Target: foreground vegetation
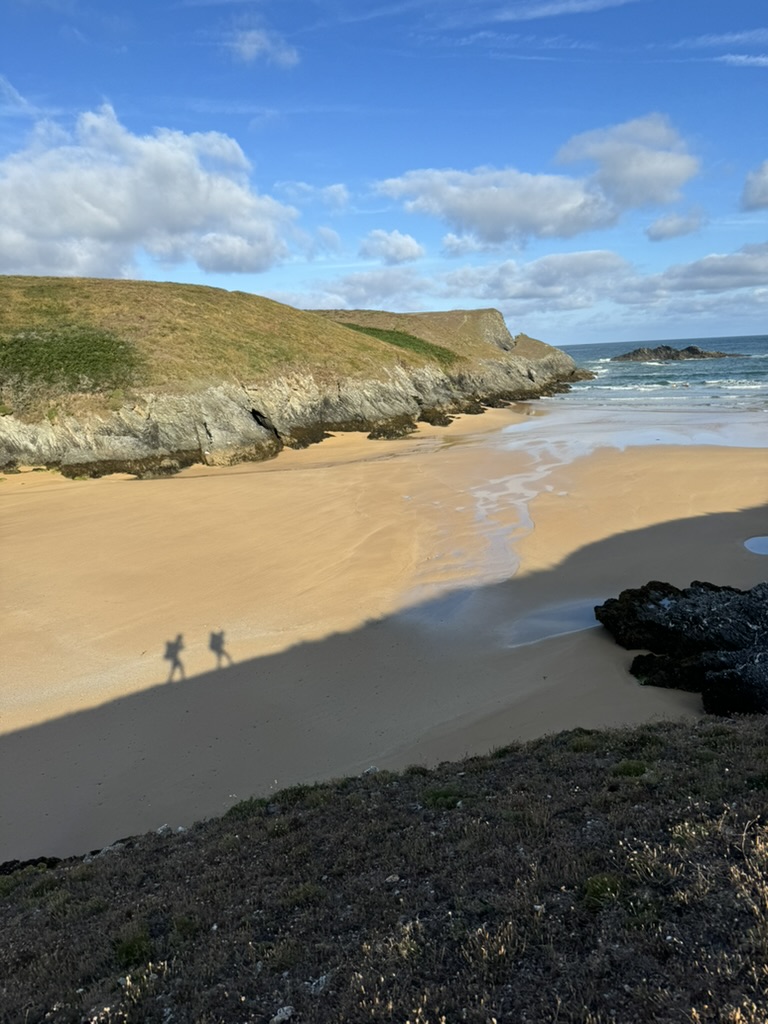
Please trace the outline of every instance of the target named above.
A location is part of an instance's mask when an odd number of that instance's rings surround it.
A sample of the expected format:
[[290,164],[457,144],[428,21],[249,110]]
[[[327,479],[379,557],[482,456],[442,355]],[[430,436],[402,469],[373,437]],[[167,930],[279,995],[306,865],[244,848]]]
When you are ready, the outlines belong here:
[[177,834],[168,829],[123,842],[95,857],[22,867],[6,865],[0,879],[0,1022],[253,1022],[446,1024],[491,1022],[761,1024],[768,1019],[768,826],[766,822],[768,727],[761,717],[601,732],[577,730],[428,771],[420,766],[291,790],[238,804],[224,816]]

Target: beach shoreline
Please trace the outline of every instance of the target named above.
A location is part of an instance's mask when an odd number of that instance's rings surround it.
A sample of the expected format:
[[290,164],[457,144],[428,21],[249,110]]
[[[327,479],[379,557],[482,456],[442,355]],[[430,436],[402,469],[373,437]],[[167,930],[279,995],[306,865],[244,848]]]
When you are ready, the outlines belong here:
[[[547,421],[547,406],[540,403],[468,418],[392,443],[345,435],[267,463],[216,469],[196,467],[170,480],[65,481],[44,473],[5,478],[0,499],[9,555],[3,598],[8,628],[0,700],[0,771],[22,783],[3,789],[0,805],[0,859],[81,853],[127,834],[221,813],[238,800],[294,784],[379,768],[452,759],[568,727],[596,727],[700,715],[698,696],[641,688],[626,671],[632,656],[588,624],[592,605],[655,576],[683,586],[696,577],[747,588],[765,577],[766,562],[743,547],[746,537],[766,532],[766,453],[760,448],[668,444],[621,449],[605,444],[554,460],[524,439]],[[166,643],[181,634],[184,678],[164,656]],[[214,633],[224,634],[219,652],[211,645]]]

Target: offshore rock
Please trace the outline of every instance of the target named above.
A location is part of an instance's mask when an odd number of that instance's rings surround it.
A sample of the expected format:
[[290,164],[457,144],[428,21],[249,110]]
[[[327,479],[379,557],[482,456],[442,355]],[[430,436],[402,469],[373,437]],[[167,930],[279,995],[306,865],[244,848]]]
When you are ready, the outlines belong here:
[[721,715],[768,712],[768,583],[760,583],[748,591],[696,581],[683,591],[668,583],[652,581],[639,589],[629,589],[595,609],[596,618],[610,631],[617,643],[628,649],[643,649],[653,653],[635,656],[630,669],[642,684],[701,692],[705,711]]
[[523,336],[512,339],[499,312],[485,309],[467,314],[439,314],[435,317],[463,316],[488,345],[489,358],[460,358],[447,370],[435,364],[413,368],[399,364],[383,369],[376,379],[296,373],[250,383],[224,382],[186,393],[138,393],[118,411],[73,415],[61,414],[52,422],[28,423],[12,415],[0,416],[0,470],[9,471],[20,465],[44,465],[70,476],[96,476],[122,471],[141,477],[167,475],[194,463],[221,465],[272,458],[284,447],[300,448],[323,440],[330,432],[364,431],[372,438],[401,437],[415,430],[418,421],[446,425],[456,413],[480,413],[485,408],[567,391],[571,382],[585,377],[569,356],[556,348]]
[[660,362],[679,361],[697,359],[734,358],[738,358],[739,354],[714,351],[706,351],[693,344],[682,349],[676,349],[670,346],[663,345],[655,348],[642,347],[621,355],[612,357],[611,361]]

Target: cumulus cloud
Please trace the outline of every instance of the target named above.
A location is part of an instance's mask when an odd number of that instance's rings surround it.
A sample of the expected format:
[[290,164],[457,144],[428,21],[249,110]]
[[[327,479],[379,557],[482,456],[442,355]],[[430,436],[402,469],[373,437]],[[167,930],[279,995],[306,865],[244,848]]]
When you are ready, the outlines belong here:
[[423,309],[422,294],[429,290],[430,283],[411,268],[393,267],[373,271],[352,273],[335,279],[317,282],[300,293],[272,293],[273,298],[304,308],[383,308],[405,310]]
[[498,248],[498,245],[483,242],[473,236],[467,235],[457,235],[451,232],[442,237],[442,248],[443,254],[449,257],[460,257],[476,253],[492,251]]
[[0,272],[108,276],[121,276],[132,271],[140,250],[168,265],[189,260],[209,272],[253,272],[265,270],[287,255],[286,237],[297,211],[253,190],[248,180],[248,160],[235,140],[219,132],[191,133],[159,129],[150,135],[134,135],[121,125],[110,106],[79,116],[73,134],[43,129],[34,136],[27,148],[0,161]]
[[425,255],[425,249],[409,234],[404,234],[397,230],[389,232],[379,229],[370,232],[362,242],[359,249],[359,255],[368,259],[377,259],[389,265],[394,265],[416,261]]
[[687,264],[673,266],[657,277],[648,279],[653,286],[672,291],[701,291],[712,293],[755,287],[765,289],[768,281],[768,243],[746,245],[733,253],[713,254]]
[[756,170],[748,174],[742,198],[742,205],[744,209],[751,210],[760,209],[768,207],[768,159]]
[[656,220],[646,228],[645,233],[650,241],[662,241],[691,234],[699,230],[705,221],[701,213],[695,211],[685,215],[672,213],[661,217]]
[[235,56],[240,60],[247,63],[253,63],[259,59],[286,69],[296,66],[299,62],[299,54],[295,47],[291,46],[281,37],[275,33],[260,29],[251,28],[237,31],[230,41],[230,47]]
[[686,144],[665,116],[658,114],[652,114],[611,127],[576,135],[560,150],[559,161],[567,163],[588,160],[595,162],[599,167],[592,180],[605,195],[624,208],[671,202],[679,198],[680,188],[699,172],[699,161],[687,151]]
[[572,237],[584,231],[614,223],[618,214],[605,197],[590,189],[587,183],[563,176],[530,174],[511,169],[478,168],[472,171],[448,170],[415,170],[378,183],[377,189],[387,196],[405,200],[406,209],[411,212],[429,214],[445,221],[461,235],[471,235],[491,245],[532,236],[543,238]]
[[656,114],[574,137],[559,151],[560,162],[590,161],[598,166],[592,174],[581,178],[562,175],[525,173],[513,168],[498,169],[483,167],[468,171],[453,169],[418,169],[377,183],[377,191],[404,202],[407,211],[435,216],[453,228],[444,241],[446,252],[461,253],[484,246],[496,246],[511,240],[523,243],[527,238],[570,238],[588,231],[613,226],[625,209],[672,202],[679,197],[681,187],[698,172],[699,161],[686,151],[686,144],[664,116]]
[[516,310],[561,310],[586,308],[616,291],[631,271],[630,265],[616,253],[605,249],[581,252],[549,255],[525,264],[510,259],[497,265],[478,268],[467,268],[447,274],[444,279],[445,294],[449,296],[470,295],[477,299],[509,307],[511,303]]

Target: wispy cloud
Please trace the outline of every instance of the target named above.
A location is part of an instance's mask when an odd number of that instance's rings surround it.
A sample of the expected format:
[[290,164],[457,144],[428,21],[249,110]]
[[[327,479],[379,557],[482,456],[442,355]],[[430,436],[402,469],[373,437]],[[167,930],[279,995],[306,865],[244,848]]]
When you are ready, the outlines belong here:
[[175,8],[212,7],[238,5],[242,6],[247,5],[252,5],[258,0],[179,0],[171,6]]
[[764,67],[768,68],[768,55],[756,55],[734,54],[729,53],[721,56],[715,57],[715,61],[728,64],[733,66],[750,67]]
[[467,47],[484,46],[499,50],[526,49],[553,51],[569,51],[578,50],[593,51],[597,48],[596,44],[582,40],[576,40],[562,34],[554,36],[539,36],[531,34],[511,33],[503,33],[494,31],[484,30],[456,39],[453,45],[460,47]]
[[492,15],[490,20],[497,22],[504,22],[525,21],[551,17],[589,13],[593,13],[604,9],[618,7],[631,3],[641,2],[641,0],[540,0],[540,2],[526,2],[506,7],[497,11]]
[[0,75],[0,116],[21,116],[33,117],[41,113],[38,109],[21,95],[5,76]]
[[282,37],[275,33],[260,29],[251,28],[239,30],[234,34],[229,43],[231,49],[238,59],[247,63],[262,60],[286,69],[294,67],[299,61],[299,54],[296,48],[287,43]]
[[768,43],[768,28],[758,28],[756,29],[719,34],[711,34],[688,38],[681,40],[675,44],[675,48],[714,48],[722,46],[747,45],[759,45]]
[[341,210],[349,204],[350,196],[347,187],[342,183],[336,183],[326,186],[317,186],[301,181],[280,181],[275,183],[274,188],[293,203],[309,203],[317,201],[332,209]]

